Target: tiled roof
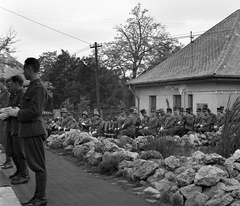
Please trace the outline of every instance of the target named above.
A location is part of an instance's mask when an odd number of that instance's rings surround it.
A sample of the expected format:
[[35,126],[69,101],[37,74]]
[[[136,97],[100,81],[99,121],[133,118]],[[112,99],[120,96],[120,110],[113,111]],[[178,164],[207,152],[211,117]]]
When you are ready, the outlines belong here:
[[232,14],[203,34],[197,38],[194,42],[189,44],[152,69],[147,71],[138,77],[128,82],[128,84],[144,84],[162,82],[175,81],[188,80],[197,78],[216,77],[231,77],[240,78],[240,10],[238,10]]

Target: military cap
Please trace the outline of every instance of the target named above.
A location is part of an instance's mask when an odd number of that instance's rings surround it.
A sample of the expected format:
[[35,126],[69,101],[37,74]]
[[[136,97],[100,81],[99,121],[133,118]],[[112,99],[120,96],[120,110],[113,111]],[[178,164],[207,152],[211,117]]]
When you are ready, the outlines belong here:
[[201,112],[201,108],[197,108],[196,112]]
[[165,110],[161,108],[157,110],[157,113],[163,113],[164,111]]
[[167,112],[172,112],[172,108],[167,108]]
[[62,108],[61,113],[67,113],[67,109],[66,108]]
[[82,115],[84,115],[88,116],[88,112],[86,111],[84,111],[83,110]]
[[153,108],[152,107],[151,112],[155,112],[157,111]]
[[144,109],[140,110],[141,114],[146,113],[146,111],[147,110]]
[[95,115],[100,116],[98,111],[94,111],[94,112],[93,116],[97,116]]

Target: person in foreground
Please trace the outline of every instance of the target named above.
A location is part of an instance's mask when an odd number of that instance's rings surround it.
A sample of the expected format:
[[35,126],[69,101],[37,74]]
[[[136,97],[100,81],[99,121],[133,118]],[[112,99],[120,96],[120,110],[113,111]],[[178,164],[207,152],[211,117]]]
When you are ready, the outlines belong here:
[[8,109],[8,115],[12,116],[16,116],[19,122],[19,137],[22,137],[23,141],[24,148],[26,160],[29,167],[35,174],[35,179],[36,187],[34,195],[28,202],[21,204],[24,206],[46,206],[47,204],[46,192],[47,176],[45,160],[44,141],[47,136],[47,132],[45,124],[43,119],[42,114],[47,102],[48,96],[47,90],[42,81],[39,77],[39,73],[40,65],[37,59],[30,57],[25,60],[24,65],[24,75],[27,80],[30,80],[30,84],[24,94],[22,102],[21,109],[17,107]]

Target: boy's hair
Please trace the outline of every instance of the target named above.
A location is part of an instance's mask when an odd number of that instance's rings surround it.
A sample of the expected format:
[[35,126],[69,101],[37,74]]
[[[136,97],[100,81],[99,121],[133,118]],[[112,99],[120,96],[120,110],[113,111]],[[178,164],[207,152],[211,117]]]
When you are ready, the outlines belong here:
[[31,58],[27,58],[24,63],[24,66],[31,66],[34,72],[36,73],[40,71],[40,64],[38,60],[36,58],[30,57]]
[[12,82],[17,83],[21,86],[23,86],[24,81],[22,77],[20,75],[17,75],[13,76],[10,78]]

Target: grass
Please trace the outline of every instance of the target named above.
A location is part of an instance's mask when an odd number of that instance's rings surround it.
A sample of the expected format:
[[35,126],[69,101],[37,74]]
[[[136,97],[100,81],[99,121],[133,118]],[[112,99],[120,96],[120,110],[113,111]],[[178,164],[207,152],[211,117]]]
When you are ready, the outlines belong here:
[[177,148],[177,145],[173,138],[169,136],[158,136],[155,138],[148,138],[148,143],[146,147],[146,150],[155,150],[161,153],[164,158],[164,159],[172,155],[176,152]]
[[231,96],[230,95],[228,102],[227,110],[229,110],[225,115],[224,127],[223,128],[220,141],[218,145],[217,144],[217,148],[216,152],[226,158],[230,157],[235,151],[236,150],[240,148],[240,98],[238,97],[230,108],[230,104],[231,104],[230,100]]

